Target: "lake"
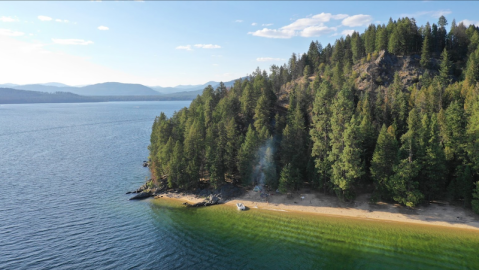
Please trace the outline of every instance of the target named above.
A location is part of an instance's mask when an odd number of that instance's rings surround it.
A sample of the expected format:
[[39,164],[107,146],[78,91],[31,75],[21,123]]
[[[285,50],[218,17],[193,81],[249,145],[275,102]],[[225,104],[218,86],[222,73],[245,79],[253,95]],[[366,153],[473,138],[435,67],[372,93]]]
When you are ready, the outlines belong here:
[[253,209],[239,213],[234,206],[223,205],[198,209],[185,208],[179,201],[161,199],[157,200],[129,201],[125,192],[138,188],[149,176],[148,168],[142,168],[142,161],[147,159],[150,132],[154,118],[163,111],[170,117],[175,111],[189,105],[189,101],[170,102],[122,102],[100,103],[0,105],[0,269],[479,269],[479,232],[467,230],[294,213],[287,213]]

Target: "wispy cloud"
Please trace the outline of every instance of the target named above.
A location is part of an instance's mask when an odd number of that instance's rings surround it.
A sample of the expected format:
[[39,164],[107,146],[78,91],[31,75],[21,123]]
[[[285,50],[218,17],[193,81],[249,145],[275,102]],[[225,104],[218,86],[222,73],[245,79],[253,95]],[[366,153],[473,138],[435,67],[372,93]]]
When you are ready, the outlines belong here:
[[256,59],[256,61],[261,62],[266,62],[281,61],[285,61],[285,59],[280,58],[264,57],[260,57]]
[[348,30],[344,30],[340,33],[345,36],[350,35],[350,36],[356,31],[354,30],[350,30],[352,29]]
[[400,17],[404,17],[415,18],[425,16],[436,18],[447,15],[452,13],[452,11],[448,10],[437,10],[435,11],[422,11],[413,13],[401,14]]
[[93,44],[93,41],[88,41],[81,39],[52,39],[52,40],[55,44],[68,45],[88,45]]
[[0,21],[5,22],[15,22],[19,21],[18,18],[14,17],[2,16],[0,17]]
[[239,19],[234,21],[237,23],[242,23],[244,21]]
[[40,21],[49,21],[54,20],[50,17],[41,15],[37,17]]
[[272,29],[264,28],[263,29],[255,31],[256,32],[248,32],[248,34],[250,34],[254,36],[269,38],[288,39],[294,36],[295,36],[295,32],[291,30],[276,29]]
[[109,30],[109,27],[103,26],[99,26],[98,29],[103,31],[108,30]]
[[250,25],[255,26],[258,24],[254,22]]
[[340,14],[334,15],[330,13],[321,13],[310,17],[298,19],[292,23],[286,26],[282,27],[282,29],[291,30],[302,30],[309,27],[314,26],[321,26],[325,23],[330,21],[331,19],[336,20],[347,18],[349,16],[346,14]]
[[479,26],[479,21],[473,21],[466,19],[464,20],[462,20],[461,23],[463,23],[467,28],[467,26],[472,25]]
[[22,36],[25,34],[22,32],[16,31],[8,29],[0,29],[0,35],[7,36]]
[[352,16],[351,16],[344,19],[343,18],[342,25],[351,27],[364,26],[370,24],[372,21],[372,17],[369,15],[360,14]]
[[69,20],[55,19],[56,22],[63,23],[69,23]]
[[[295,36],[308,37],[314,37],[326,35],[337,31],[338,26],[329,26],[325,24],[334,20],[342,20],[341,24],[347,26],[354,27],[369,24],[372,20],[371,16],[362,14],[350,16],[346,14],[341,14],[322,13],[304,18],[297,19],[288,25],[275,29],[265,28],[252,32],[248,32],[250,35],[268,38],[288,39]],[[263,24],[263,26],[273,25],[271,24]]]
[[210,49],[217,49],[221,48],[221,46],[212,44],[196,44],[193,46],[197,48]]
[[300,35],[303,37],[309,37],[320,36],[328,34],[337,30],[336,29],[335,27],[320,26],[313,26],[303,29],[300,33]]
[[266,27],[274,25],[272,24],[274,23],[269,23],[267,24],[262,24],[262,26]]
[[181,50],[185,50],[190,51],[192,50],[191,45],[187,45],[181,46],[182,45],[178,46],[174,49]]

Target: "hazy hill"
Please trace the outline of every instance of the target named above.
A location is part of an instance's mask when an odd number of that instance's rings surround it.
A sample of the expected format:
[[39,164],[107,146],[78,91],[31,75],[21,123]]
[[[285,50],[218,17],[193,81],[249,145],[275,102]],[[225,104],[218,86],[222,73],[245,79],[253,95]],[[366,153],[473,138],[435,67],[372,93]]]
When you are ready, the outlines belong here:
[[[170,94],[174,93],[185,92],[202,90],[209,85],[210,85],[214,88],[216,88],[220,83],[221,82],[211,81],[207,82],[207,83],[199,85],[180,85],[172,87],[167,87],[155,86],[149,87],[151,88],[158,92],[162,94]],[[230,87],[234,85],[234,83],[237,79],[223,83],[226,87]],[[201,95],[201,91],[200,92]]]
[[54,82],[51,82],[47,83],[40,84],[43,85],[48,86],[63,87],[69,87],[71,86],[61,83]]
[[62,92],[52,93],[48,93],[33,91],[20,90],[8,88],[0,88],[0,104],[10,104],[33,103],[66,103],[89,102],[98,102],[103,100],[92,97],[87,97],[78,95],[71,93]]
[[105,83],[96,84],[78,88],[78,90],[74,93],[83,95],[92,96],[123,96],[130,95],[128,96],[149,95],[158,95],[159,93],[150,88],[140,84],[128,84],[113,82],[107,82]]
[[15,89],[44,92],[50,93],[61,92],[68,92],[73,93],[78,95],[93,96],[122,96],[155,95],[159,95],[159,93],[150,88],[140,84],[128,84],[113,82],[106,82],[108,83],[103,83],[85,86],[83,87],[72,87],[68,86],[60,87],[49,85],[35,84],[18,86],[12,87]]
[[67,92],[76,93],[74,92],[80,88],[74,87],[60,87],[48,85],[38,84],[31,84],[27,85],[18,85],[10,88],[12,88],[20,90],[22,90],[34,91],[50,93],[61,92]]

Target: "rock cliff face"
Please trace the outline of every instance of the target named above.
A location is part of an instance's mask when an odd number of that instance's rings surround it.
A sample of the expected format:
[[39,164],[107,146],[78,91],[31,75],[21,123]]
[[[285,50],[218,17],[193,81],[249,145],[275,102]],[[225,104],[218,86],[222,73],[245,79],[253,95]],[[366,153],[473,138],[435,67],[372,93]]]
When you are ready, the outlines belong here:
[[[375,60],[366,63],[362,63],[354,65],[353,70],[359,75],[355,82],[358,90],[363,91],[372,91],[380,86],[388,87],[389,85],[393,83],[395,73],[398,72],[400,78],[403,84],[405,89],[415,83],[418,83],[420,78],[426,70],[420,66],[420,55],[400,56],[395,56],[383,50],[379,54]],[[431,76],[435,76],[438,72],[439,62],[437,59],[431,59],[431,68],[428,70]]]

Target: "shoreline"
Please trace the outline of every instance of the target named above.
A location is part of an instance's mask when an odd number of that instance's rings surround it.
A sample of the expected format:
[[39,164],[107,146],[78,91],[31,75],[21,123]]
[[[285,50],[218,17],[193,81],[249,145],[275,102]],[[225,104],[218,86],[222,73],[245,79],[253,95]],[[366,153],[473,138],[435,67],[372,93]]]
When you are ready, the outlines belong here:
[[[278,195],[270,196],[269,202],[262,201],[258,193],[252,191],[248,191],[241,196],[223,202],[221,203],[232,207],[236,207],[236,203],[240,202],[250,209],[268,210],[278,212],[293,212],[311,215],[317,215],[330,216],[387,222],[398,222],[410,224],[437,226],[459,229],[465,229],[479,231],[479,216],[475,214],[469,209],[465,209],[461,207],[452,205],[440,205],[432,204],[411,209],[395,204],[380,202],[376,204],[369,204],[367,195],[358,196],[353,204],[341,202],[335,197],[322,194],[317,192],[305,194],[294,194],[293,198],[289,198],[285,195]],[[171,199],[193,204],[204,200],[191,194],[164,193],[160,199]]]

